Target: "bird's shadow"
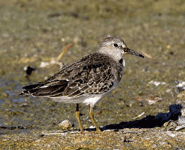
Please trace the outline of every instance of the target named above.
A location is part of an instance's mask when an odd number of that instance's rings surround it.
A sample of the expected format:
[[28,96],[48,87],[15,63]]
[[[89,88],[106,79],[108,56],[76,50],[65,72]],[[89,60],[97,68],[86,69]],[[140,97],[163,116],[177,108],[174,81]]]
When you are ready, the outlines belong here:
[[[169,112],[167,113],[159,113],[158,115],[154,116],[151,115],[147,116],[146,117],[139,120],[137,120],[126,122],[123,121],[118,124],[110,124],[103,127],[100,127],[101,131],[111,130],[118,131],[121,129],[128,128],[150,128],[161,127],[164,123],[169,121],[172,120],[178,120],[178,117],[182,115],[181,114],[182,105],[178,104],[174,104],[174,105],[169,106]],[[0,129],[14,130],[17,129],[29,129],[29,127],[25,127],[27,128],[21,126],[15,127],[8,127],[0,126]],[[96,131],[96,129],[94,128],[88,128],[84,130],[87,131]],[[72,130],[75,131],[77,130]],[[64,131],[67,132],[69,131]],[[31,126],[30,128],[32,128]],[[0,134],[2,134],[1,132]]]
[[[159,113],[158,115],[154,116],[151,115],[147,116],[146,117],[139,120],[137,120],[126,122],[123,121],[118,124],[110,124],[99,128],[103,131],[108,130],[112,129],[111,130],[119,131],[118,130],[126,128],[150,128],[161,127],[164,123],[169,121],[170,120],[177,120],[180,115],[181,115],[181,111],[182,105],[178,104],[174,104],[174,105],[169,106],[169,112],[167,113]],[[95,131],[95,129],[86,129],[86,131]]]

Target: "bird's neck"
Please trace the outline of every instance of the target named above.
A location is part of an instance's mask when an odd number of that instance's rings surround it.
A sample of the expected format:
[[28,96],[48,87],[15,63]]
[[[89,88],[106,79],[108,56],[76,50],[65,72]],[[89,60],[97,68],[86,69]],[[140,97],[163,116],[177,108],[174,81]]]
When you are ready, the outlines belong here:
[[118,62],[122,59],[122,55],[120,51],[118,49],[116,52],[115,48],[113,51],[113,49],[109,49],[107,50],[106,46],[105,48],[103,47],[99,49],[98,49],[97,53],[100,53],[105,55],[108,56],[113,59],[117,62]]

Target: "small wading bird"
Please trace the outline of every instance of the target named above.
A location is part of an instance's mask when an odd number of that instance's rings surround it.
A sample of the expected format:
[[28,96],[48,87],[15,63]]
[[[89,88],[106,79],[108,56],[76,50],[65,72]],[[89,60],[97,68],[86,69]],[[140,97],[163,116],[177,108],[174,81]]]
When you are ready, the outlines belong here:
[[144,56],[128,48],[125,43],[121,38],[117,37],[106,37],[101,43],[99,47],[95,53],[88,55],[73,63],[65,66],[57,73],[45,81],[23,87],[22,94],[44,97],[50,97],[53,101],[57,102],[70,103],[76,103],[76,117],[82,134],[83,132],[83,128],[80,119],[79,104],[84,103],[90,106],[89,116],[94,124],[98,133],[101,131],[98,126],[94,118],[93,112],[93,108],[95,103],[112,91],[117,87],[121,79],[123,74],[123,70],[125,66],[125,62],[123,59],[123,55],[127,53],[133,55],[138,56],[144,58]]

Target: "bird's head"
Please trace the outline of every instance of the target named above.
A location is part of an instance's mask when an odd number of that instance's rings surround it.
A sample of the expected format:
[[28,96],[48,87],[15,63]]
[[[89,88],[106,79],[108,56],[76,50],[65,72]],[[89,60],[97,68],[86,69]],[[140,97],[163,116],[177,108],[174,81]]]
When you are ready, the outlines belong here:
[[125,54],[129,54],[144,58],[144,56],[143,55],[136,52],[135,51],[128,48],[125,43],[121,38],[117,37],[106,37],[101,43],[98,49],[98,52],[108,55],[111,57],[112,57],[117,60],[120,60],[123,56]]

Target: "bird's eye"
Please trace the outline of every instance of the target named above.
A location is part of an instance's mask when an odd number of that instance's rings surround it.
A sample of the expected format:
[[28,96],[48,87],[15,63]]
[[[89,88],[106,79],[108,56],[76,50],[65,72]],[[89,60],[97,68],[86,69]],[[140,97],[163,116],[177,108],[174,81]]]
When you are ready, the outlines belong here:
[[117,45],[115,42],[114,47],[118,47],[118,43]]

